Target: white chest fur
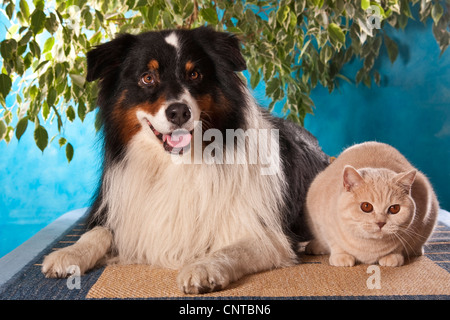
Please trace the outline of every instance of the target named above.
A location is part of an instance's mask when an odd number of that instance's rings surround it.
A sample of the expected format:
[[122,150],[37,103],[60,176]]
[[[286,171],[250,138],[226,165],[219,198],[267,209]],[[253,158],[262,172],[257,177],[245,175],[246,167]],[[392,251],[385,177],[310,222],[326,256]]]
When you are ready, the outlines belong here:
[[146,263],[161,267],[178,268],[209,253],[247,237],[257,238],[270,244],[275,238],[278,246],[289,248],[289,244],[282,231],[281,224],[280,209],[282,198],[283,180],[281,173],[274,175],[261,175],[259,165],[176,164],[171,161],[170,155],[162,151],[161,145],[148,142],[148,133],[141,130],[132,140],[128,147],[126,156],[122,162],[107,170],[103,187],[103,205],[107,207],[108,213],[107,225],[114,233],[115,246],[122,262],[133,263]]

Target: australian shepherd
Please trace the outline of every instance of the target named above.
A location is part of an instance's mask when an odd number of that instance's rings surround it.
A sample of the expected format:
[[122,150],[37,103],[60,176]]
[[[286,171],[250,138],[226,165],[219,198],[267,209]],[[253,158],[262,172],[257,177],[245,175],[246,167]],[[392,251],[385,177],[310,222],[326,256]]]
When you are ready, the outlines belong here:
[[74,245],[55,251],[44,259],[42,270],[47,277],[67,277],[76,265],[82,274],[102,263],[146,264],[180,270],[176,282],[184,293],[204,293],[222,289],[245,275],[297,263],[296,244],[309,239],[310,235],[304,219],[304,206],[307,189],[315,176],[328,165],[328,159],[313,136],[303,128],[283,119],[272,116],[267,110],[258,106],[238,72],[247,68],[240,51],[240,43],[234,35],[202,27],[190,30],[170,30],[143,33],[138,35],[124,34],[90,51],[87,56],[87,81],[100,80],[98,100],[104,146],[103,172],[98,190],[89,214],[89,229]]

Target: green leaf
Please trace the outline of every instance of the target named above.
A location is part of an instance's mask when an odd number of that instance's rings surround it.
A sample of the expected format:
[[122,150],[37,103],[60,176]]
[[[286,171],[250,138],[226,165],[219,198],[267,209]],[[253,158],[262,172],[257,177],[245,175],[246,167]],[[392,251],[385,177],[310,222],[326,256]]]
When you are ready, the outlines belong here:
[[367,10],[370,6],[370,0],[362,0],[361,3],[361,7],[363,10]]
[[7,128],[5,123],[1,120],[0,121],[0,141],[3,140],[7,131]]
[[397,43],[390,38],[386,35],[384,35],[385,44],[387,49],[388,55],[391,62],[392,63],[394,63],[398,55],[398,47]]
[[5,60],[9,60],[13,58],[14,55],[17,50],[17,44],[16,40],[12,39],[7,39],[9,40],[3,40],[1,43],[0,49],[1,55]]
[[33,34],[31,31],[28,31],[19,41],[18,45],[19,47],[22,46],[26,46],[29,42]]
[[205,8],[200,10],[200,15],[210,24],[216,25],[219,22],[216,10],[212,8]]
[[69,121],[72,122],[73,122],[76,116],[74,108],[71,106],[69,106],[66,111],[66,115]]
[[373,73],[375,83],[379,86],[381,81],[381,76],[378,71],[374,71],[374,75]]
[[25,20],[28,20],[30,15],[29,8],[28,4],[26,0],[20,0],[19,6],[20,10],[20,11],[22,15]]
[[1,73],[0,76],[0,92],[5,100],[10,91],[12,86],[12,82],[10,77],[8,75]]
[[345,42],[345,35],[341,28],[336,24],[334,23],[330,23],[328,26],[328,31],[330,38],[331,41],[335,43],[340,43],[342,46]]
[[401,10],[402,16],[405,16],[407,18],[413,18],[410,8],[409,1],[405,0],[402,0],[401,3]]
[[35,8],[37,8],[41,10],[44,10],[45,4],[44,0],[33,0],[33,2],[35,6]]
[[50,37],[45,41],[44,45],[43,50],[42,52],[44,53],[49,52],[52,48],[55,42],[55,41],[54,37]]
[[61,137],[58,141],[60,147],[64,146],[66,144],[67,140],[63,137]]
[[78,116],[81,120],[83,122],[85,118],[86,114],[86,107],[84,103],[84,102],[81,101],[78,106],[78,111],[77,109],[78,115]]
[[41,10],[37,9],[36,8],[31,16],[31,29],[35,35],[39,34],[44,28],[46,16],[45,13]]
[[67,143],[65,151],[66,153],[66,157],[69,163],[70,163],[73,158],[74,153],[74,149],[72,145],[69,143]]
[[88,28],[91,24],[93,20],[92,14],[91,14],[89,10],[85,10],[83,14],[82,15],[85,21],[85,27]]
[[56,89],[52,87],[50,87],[47,96],[47,102],[49,106],[53,106],[55,103],[57,95]]
[[35,40],[33,40],[29,42],[29,46],[30,50],[34,57],[35,57],[39,59],[41,54],[40,46],[39,46]]
[[365,75],[365,73],[364,68],[362,68],[357,72],[355,82],[356,80],[356,84],[359,84],[363,79]]
[[151,26],[154,27],[156,24],[157,20],[159,16],[159,10],[156,5],[154,5],[149,8],[148,9],[148,15],[147,13],[148,20]]
[[49,105],[47,101],[44,101],[42,105],[42,113],[44,120],[47,120],[50,113],[50,109]]
[[437,2],[432,6],[431,15],[433,20],[435,24],[436,25],[437,25],[442,16],[444,12],[443,8],[439,2]]
[[15,133],[17,140],[20,140],[21,137],[26,130],[28,125],[28,117],[26,116],[19,120],[17,124]]
[[261,79],[261,74],[258,72],[254,73],[253,73],[250,78],[250,84],[252,88],[253,89],[257,88],[256,87],[259,83]]
[[287,6],[280,6],[277,12],[276,18],[280,25],[283,25],[284,22],[287,18],[289,14],[290,8]]
[[79,88],[83,88],[86,80],[84,79],[86,78],[80,75],[74,74],[69,74],[69,75],[71,78],[73,83],[79,87]]
[[35,142],[38,147],[42,152],[44,151],[48,144],[48,134],[46,129],[39,124],[37,124],[37,126],[35,129],[34,134],[34,138]]
[[266,84],[266,96],[270,96],[274,94],[276,90],[277,90],[280,88],[281,84],[279,79],[277,78],[271,78]]
[[320,56],[320,60],[324,63],[326,63],[331,59],[333,52],[332,48],[328,45],[325,45],[321,50],[319,56]]
[[[46,30],[52,34],[56,32],[59,26],[56,15],[54,13],[50,13],[50,17],[48,18],[46,18],[45,25],[44,25]],[[88,26],[87,24],[86,27]]]
[[12,20],[12,19],[14,12],[15,6],[16,5],[12,2],[11,1],[5,9],[6,14],[7,13],[9,19]]

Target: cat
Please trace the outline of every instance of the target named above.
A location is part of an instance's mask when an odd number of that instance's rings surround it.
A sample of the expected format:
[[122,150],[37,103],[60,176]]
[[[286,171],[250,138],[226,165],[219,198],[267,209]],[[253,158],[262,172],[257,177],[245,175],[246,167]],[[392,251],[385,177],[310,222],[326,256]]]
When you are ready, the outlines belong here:
[[423,246],[433,230],[437,218],[439,207],[438,200],[428,179],[410,164],[400,152],[390,145],[376,142],[366,142],[348,148],[314,179],[307,194],[307,220],[314,237],[305,248],[307,254],[330,254],[329,263],[334,266],[354,266],[357,262],[395,267],[403,265],[407,258],[423,255]]

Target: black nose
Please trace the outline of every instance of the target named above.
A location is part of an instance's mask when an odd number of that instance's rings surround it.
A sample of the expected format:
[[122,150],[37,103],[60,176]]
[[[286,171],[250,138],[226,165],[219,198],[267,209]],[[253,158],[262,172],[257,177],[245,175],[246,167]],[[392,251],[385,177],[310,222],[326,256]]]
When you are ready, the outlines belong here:
[[180,103],[175,103],[170,105],[169,105],[165,112],[168,120],[169,121],[179,126],[181,126],[189,120],[191,116],[191,112],[189,108],[186,104]]

